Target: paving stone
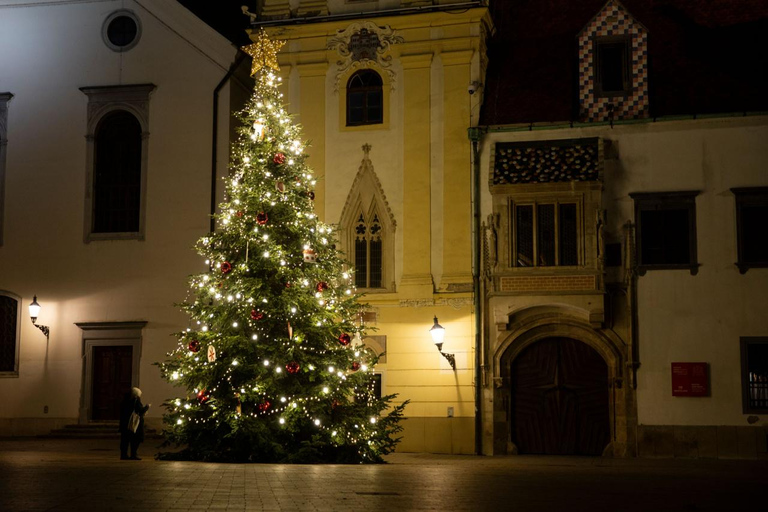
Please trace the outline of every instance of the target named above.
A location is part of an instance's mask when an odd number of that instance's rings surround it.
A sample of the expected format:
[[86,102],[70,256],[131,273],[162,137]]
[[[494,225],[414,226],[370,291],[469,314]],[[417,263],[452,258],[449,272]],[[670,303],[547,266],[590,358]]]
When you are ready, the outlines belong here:
[[740,504],[761,503],[768,484],[768,460],[625,459],[527,456],[487,457],[419,454],[392,454],[385,465],[324,465],[224,464],[159,461],[150,459],[151,446],[146,446],[144,461],[119,461],[115,456],[117,447],[97,440],[79,441],[0,440],[0,511],[121,511],[140,512],[209,510],[239,512],[254,510],[283,511],[392,511],[429,510],[452,511],[609,511],[636,512],[652,510],[741,510]]

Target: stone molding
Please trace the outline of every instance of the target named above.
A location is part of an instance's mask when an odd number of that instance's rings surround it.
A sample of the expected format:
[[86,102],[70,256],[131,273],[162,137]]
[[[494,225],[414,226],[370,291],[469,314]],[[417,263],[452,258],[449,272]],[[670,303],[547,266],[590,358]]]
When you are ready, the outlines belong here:
[[[144,240],[146,219],[146,195],[149,153],[149,99],[156,86],[152,83],[131,85],[83,87],[79,89],[88,96],[86,137],[87,143],[85,171],[86,175],[85,186],[84,243],[101,240]],[[93,187],[95,168],[95,136],[98,125],[105,115],[118,110],[126,111],[133,115],[139,123],[141,128],[141,182],[139,222],[138,232],[120,233],[92,233],[93,207]]]

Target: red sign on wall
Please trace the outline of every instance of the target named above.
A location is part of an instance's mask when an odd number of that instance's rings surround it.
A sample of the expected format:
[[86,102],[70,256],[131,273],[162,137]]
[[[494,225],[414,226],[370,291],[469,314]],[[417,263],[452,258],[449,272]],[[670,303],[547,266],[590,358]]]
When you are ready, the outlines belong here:
[[671,362],[672,376],[672,396],[691,397],[695,397],[708,396],[708,380],[707,363],[697,363]]

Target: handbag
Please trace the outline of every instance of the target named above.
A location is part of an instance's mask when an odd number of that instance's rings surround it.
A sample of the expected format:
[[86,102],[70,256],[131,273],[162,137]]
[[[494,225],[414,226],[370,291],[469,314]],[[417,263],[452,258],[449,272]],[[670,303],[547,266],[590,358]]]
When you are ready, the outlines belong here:
[[[140,421],[140,415],[133,411],[129,417],[127,427],[131,432],[135,433],[139,427]],[[134,406],[135,409],[135,403]]]

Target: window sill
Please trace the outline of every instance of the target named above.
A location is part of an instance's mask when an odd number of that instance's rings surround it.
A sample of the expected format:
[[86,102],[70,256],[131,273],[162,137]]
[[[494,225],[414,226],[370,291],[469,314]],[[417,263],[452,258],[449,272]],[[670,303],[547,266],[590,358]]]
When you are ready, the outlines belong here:
[[754,408],[756,409],[743,408],[743,414],[747,414],[756,415],[754,414],[761,415],[768,414],[768,409],[760,409]]
[[137,232],[129,232],[127,233],[90,233],[86,235],[85,242],[88,243],[98,241],[106,241],[129,240],[136,240],[143,241],[145,238],[143,233]]
[[19,376],[19,372],[17,371],[3,371],[1,372],[0,373],[0,378],[18,378]]
[[385,121],[383,122],[367,124],[349,125],[344,124],[341,128],[341,131],[349,132],[356,131],[364,131],[381,130],[385,130],[389,128],[389,123]]
[[637,268],[638,275],[643,276],[645,275],[647,271],[666,270],[682,270],[686,269],[690,271],[691,275],[697,275],[700,264],[696,263],[692,264],[669,264],[647,265],[638,265]]
[[392,290],[385,288],[356,288],[356,293],[360,295],[365,294],[375,294],[390,293]]
[[740,274],[745,274],[749,269],[754,268],[768,268],[768,262],[738,262],[734,264],[738,267]]

